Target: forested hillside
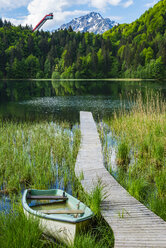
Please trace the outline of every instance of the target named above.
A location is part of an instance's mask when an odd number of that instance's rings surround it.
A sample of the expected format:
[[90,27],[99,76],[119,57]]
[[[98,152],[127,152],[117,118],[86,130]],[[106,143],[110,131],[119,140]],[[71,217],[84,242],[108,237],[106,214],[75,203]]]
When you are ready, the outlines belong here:
[[125,77],[148,78],[161,78],[166,77],[165,71],[166,67],[166,0],[162,0],[153,7],[147,11],[137,20],[130,24],[123,24],[115,27],[101,35],[95,35],[92,33],[75,33],[72,29],[56,31],[52,33],[48,32],[38,31],[33,33],[30,27],[14,26],[9,22],[0,20],[0,78],[90,78],[106,78]]
[[122,73],[125,77],[156,78],[164,77],[164,70],[166,70],[166,0],[163,0],[158,2],[155,6],[147,11],[137,20],[129,25],[125,24],[119,26],[111,29],[111,30],[104,33],[104,38],[106,39],[109,37],[113,45],[116,50],[116,56],[118,60]]
[[50,78],[52,75],[57,78],[61,77],[64,78],[74,78],[109,77],[114,76],[109,73],[111,73],[110,66],[108,63],[108,58],[115,59],[111,55],[112,48],[110,39],[105,40],[102,36],[98,35],[97,36],[92,33],[76,33],[71,30],[73,29],[57,31],[53,33],[43,32],[44,31],[32,33],[31,28],[15,27],[8,22],[2,23],[1,21],[0,36],[0,73],[1,77],[14,78]]

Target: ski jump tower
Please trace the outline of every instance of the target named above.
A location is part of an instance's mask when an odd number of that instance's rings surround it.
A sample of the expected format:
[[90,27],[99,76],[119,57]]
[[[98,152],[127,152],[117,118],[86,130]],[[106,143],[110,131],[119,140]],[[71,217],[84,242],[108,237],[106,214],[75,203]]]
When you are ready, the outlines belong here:
[[33,30],[33,32],[40,29],[41,26],[48,20],[54,19],[53,18],[53,13],[49,13],[51,14],[46,15],[35,27]]

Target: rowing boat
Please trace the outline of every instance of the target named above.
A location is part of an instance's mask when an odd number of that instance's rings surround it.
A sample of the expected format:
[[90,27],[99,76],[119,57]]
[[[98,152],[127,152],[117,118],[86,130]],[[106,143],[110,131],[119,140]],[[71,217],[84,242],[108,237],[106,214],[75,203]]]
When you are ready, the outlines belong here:
[[58,239],[62,241],[68,245],[74,244],[74,240],[78,232],[84,228],[85,228],[89,221],[93,216],[91,209],[77,199],[62,190],[58,189],[42,190],[28,189],[24,191],[22,199],[22,203],[25,215],[28,217],[33,216],[39,220],[42,227],[44,231],[43,232],[48,235]]

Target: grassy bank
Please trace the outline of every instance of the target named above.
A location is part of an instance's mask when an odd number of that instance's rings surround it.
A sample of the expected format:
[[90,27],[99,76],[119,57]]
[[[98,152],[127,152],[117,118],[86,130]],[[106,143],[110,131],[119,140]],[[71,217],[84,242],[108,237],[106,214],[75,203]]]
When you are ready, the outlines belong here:
[[120,113],[115,113],[113,118],[106,124],[107,128],[100,129],[106,163],[111,172],[110,152],[111,154],[112,147],[108,141],[110,139],[114,139],[115,143],[116,157],[116,163],[117,167],[116,178],[129,192],[131,194],[157,214],[166,220],[166,144],[166,104],[159,94],[147,93],[145,102],[140,93],[135,96],[131,96],[132,108],[128,111],[123,108]]
[[75,196],[92,208],[96,215],[89,226],[85,233],[80,234],[75,241],[74,248],[94,247],[101,248],[113,247],[113,234],[109,226],[102,220],[100,213],[100,204],[102,197],[102,190],[99,184],[90,196],[85,194],[79,182],[75,177],[74,168],[77,155],[80,143],[80,130],[76,125],[71,129],[68,123],[61,123],[61,125],[46,121],[21,123],[9,121],[1,121],[0,128],[0,182],[2,190],[9,195],[13,202],[12,210],[7,214],[0,211],[0,247],[7,248],[38,247],[51,248],[60,247],[65,248],[65,245],[45,239],[42,234],[43,231],[38,222],[33,219],[27,220],[23,213],[20,201],[21,189],[26,188],[32,188],[43,189],[59,187],[57,188],[63,188],[67,191],[72,191],[73,196]]
[[17,194],[23,187],[36,188],[47,188],[53,186],[53,188],[57,182],[60,187],[67,187],[69,183],[74,182],[74,178],[73,169],[79,147],[80,137],[80,131],[76,127],[71,130],[68,124],[63,123],[59,126],[52,122],[48,123],[43,121],[39,123],[35,122],[23,123],[18,123],[10,121],[1,121],[0,130],[0,183],[4,191],[12,195]]
[[[36,219],[32,218],[27,219],[24,214],[21,207],[16,206],[14,212],[12,211],[6,215],[5,213],[0,212],[0,247],[7,248],[33,248],[31,247],[40,248],[67,248],[67,246],[57,241],[50,238],[49,239],[45,236],[43,236],[43,229],[39,223]],[[109,226],[100,218],[93,220],[86,231],[81,233],[76,237],[74,245],[69,248],[108,248],[113,247],[113,236],[112,232]]]
[[0,215],[0,247],[7,248],[16,248],[27,247],[25,248],[36,247],[34,248],[44,247],[44,241],[42,237],[42,230],[39,226],[39,223],[33,219],[31,219],[27,220],[22,211],[17,208],[14,212],[12,211],[6,215],[5,213],[1,212]]
[[[22,206],[20,202],[15,202],[11,210],[7,214],[4,212],[0,212],[0,247],[7,248],[23,248],[21,247],[29,248],[33,247],[38,248],[67,248],[65,244],[61,243],[57,240],[51,238],[44,235],[43,234],[44,229],[40,224],[38,220],[32,217],[27,219],[23,212]],[[101,216],[100,211],[100,204],[103,196],[102,193],[102,187],[99,183],[94,190],[90,195],[87,195],[83,192],[78,180],[76,188],[80,196],[79,197],[80,200],[84,200],[85,203],[91,207],[95,214],[88,226],[89,227],[77,235],[74,244],[68,248],[91,248],[91,247],[98,248],[110,248],[114,246],[114,238],[113,233],[109,225],[105,222]]]

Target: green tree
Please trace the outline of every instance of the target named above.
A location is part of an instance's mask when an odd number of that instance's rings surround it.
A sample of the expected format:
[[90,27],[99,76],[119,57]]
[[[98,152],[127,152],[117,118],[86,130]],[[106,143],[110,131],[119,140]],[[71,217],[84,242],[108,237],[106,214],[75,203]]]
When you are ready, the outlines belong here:
[[51,64],[48,58],[45,60],[44,67],[44,72],[45,78],[50,78],[51,76]]
[[26,78],[25,73],[25,62],[24,60],[20,61],[16,58],[15,58],[13,63],[12,66],[12,78],[16,78],[17,79],[22,78]]
[[161,55],[158,59],[157,58],[154,64],[154,69],[153,73],[154,77],[155,78],[159,79],[164,77],[164,66]]
[[60,79],[60,74],[58,70],[58,64],[57,66],[56,64],[55,69],[52,74],[52,79]]
[[1,18],[0,19],[0,28],[3,27],[3,22]]
[[25,61],[26,68],[27,74],[27,78],[36,78],[36,75],[38,71],[40,66],[39,67],[39,62],[38,58],[37,58],[31,54],[31,55],[28,56]]
[[0,71],[0,79],[4,78],[3,77],[3,73],[4,72]]
[[153,60],[154,53],[152,48],[150,47],[146,48],[145,47],[143,51],[142,52],[142,56],[144,57],[145,61],[145,65],[149,63],[152,58]]

